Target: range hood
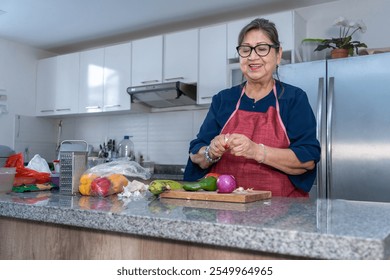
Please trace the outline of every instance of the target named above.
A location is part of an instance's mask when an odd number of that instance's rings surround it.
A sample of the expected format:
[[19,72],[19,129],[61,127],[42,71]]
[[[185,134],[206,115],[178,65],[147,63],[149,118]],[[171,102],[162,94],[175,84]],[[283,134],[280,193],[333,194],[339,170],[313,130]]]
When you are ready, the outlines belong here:
[[127,88],[127,92],[131,97],[131,103],[142,103],[148,106],[155,108],[163,108],[181,106],[191,105],[195,105],[196,103],[197,88],[196,84],[190,84],[178,81],[174,82],[149,85],[130,87]]

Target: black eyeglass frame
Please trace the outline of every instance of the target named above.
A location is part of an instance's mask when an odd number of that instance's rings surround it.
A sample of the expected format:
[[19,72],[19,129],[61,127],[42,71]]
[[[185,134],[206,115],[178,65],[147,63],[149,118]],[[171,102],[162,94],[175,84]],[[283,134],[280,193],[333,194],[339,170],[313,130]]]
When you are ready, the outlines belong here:
[[[267,56],[270,52],[271,48],[275,48],[275,49],[279,48],[279,45],[272,44],[268,44],[262,43],[263,44],[259,44],[253,47],[246,45],[241,45],[236,47],[236,50],[239,56],[243,58],[245,58],[249,57],[252,53],[253,49],[257,55],[261,57],[263,57]],[[257,53],[256,48],[260,46],[267,46],[269,47],[268,51],[265,55],[261,55]],[[239,50],[241,47],[245,47],[250,48],[250,51],[248,55],[246,56],[242,56],[239,51]]]

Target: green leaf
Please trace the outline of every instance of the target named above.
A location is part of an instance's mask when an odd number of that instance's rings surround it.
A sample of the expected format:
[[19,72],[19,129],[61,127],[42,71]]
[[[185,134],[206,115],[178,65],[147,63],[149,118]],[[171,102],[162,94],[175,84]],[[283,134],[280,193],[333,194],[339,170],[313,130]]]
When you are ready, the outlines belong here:
[[302,43],[307,42],[315,42],[320,43],[324,41],[324,39],[314,38],[306,38],[302,40]]

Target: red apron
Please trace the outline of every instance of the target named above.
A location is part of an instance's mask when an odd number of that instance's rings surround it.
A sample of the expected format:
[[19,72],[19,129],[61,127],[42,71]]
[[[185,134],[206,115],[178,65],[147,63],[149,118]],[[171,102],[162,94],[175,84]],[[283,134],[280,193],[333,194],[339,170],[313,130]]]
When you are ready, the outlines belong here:
[[[211,172],[222,174],[232,174],[236,179],[237,185],[246,189],[251,187],[255,190],[267,190],[271,191],[273,196],[307,197],[308,193],[302,191],[294,187],[286,174],[265,164],[259,164],[256,160],[235,156],[227,152],[222,157],[220,161],[213,166]],[[245,135],[256,143],[262,143],[267,146],[278,148],[288,148],[290,143],[285,127],[281,119],[279,111],[279,106],[275,84],[273,90],[276,100],[276,108],[270,106],[267,112],[251,112],[238,109],[243,95],[245,91],[245,86],[235,109],[223,128],[221,134],[228,134],[236,133]]]

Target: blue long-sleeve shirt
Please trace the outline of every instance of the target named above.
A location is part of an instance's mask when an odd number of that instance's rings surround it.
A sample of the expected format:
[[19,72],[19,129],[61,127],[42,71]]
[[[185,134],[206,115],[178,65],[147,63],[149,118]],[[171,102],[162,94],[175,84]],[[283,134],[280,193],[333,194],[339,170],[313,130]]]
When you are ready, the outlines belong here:
[[[317,163],[320,159],[320,145],[316,137],[316,122],[315,117],[309,103],[306,93],[300,88],[284,83],[276,82],[276,92],[277,90],[281,118],[286,129],[290,142],[290,148],[301,162],[305,162],[313,160]],[[221,132],[224,125],[234,110],[242,92],[242,85],[238,85],[221,91],[213,97],[208,114],[200,128],[197,138],[190,142],[189,153],[196,154],[201,147],[209,145],[212,139]],[[270,106],[276,107],[276,101],[275,96],[271,91],[267,96],[256,102],[245,94],[242,97],[239,109],[241,110],[257,112],[266,112]],[[316,176],[316,168],[301,175],[288,175],[294,186],[309,193]],[[184,174],[184,181],[195,181],[201,178],[209,172],[211,167],[207,169],[202,169],[189,159]]]

